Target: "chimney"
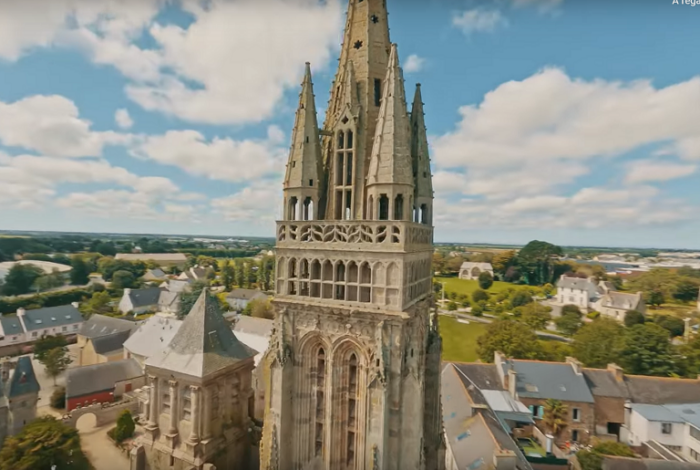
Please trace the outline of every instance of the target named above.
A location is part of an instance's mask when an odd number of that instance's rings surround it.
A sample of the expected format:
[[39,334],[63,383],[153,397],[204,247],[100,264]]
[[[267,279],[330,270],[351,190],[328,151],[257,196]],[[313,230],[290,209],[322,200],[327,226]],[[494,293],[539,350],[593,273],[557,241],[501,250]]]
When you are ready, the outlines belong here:
[[131,291],[131,288],[124,288],[123,291],[124,295],[130,295]]
[[613,373],[615,377],[616,380],[620,382],[624,380],[624,374],[623,370],[620,366],[610,363],[612,364],[608,364],[607,369],[608,371]]
[[688,341],[689,341],[691,333],[691,328],[690,324],[692,318],[688,317],[684,319],[684,338]]
[[502,385],[505,389],[507,387],[505,374],[503,372],[503,365],[506,361],[504,354],[498,351],[494,351],[494,363],[496,367],[498,375],[501,379]]
[[546,442],[546,454],[551,456],[552,452],[553,440],[555,438],[550,434],[545,434]]
[[516,392],[517,373],[516,372],[511,366],[508,370],[508,389],[509,393],[513,399],[517,399]]
[[582,372],[582,363],[575,358],[573,357],[566,357],[566,363],[570,364],[577,375],[580,375]]
[[20,317],[25,315],[26,311],[24,308],[21,307],[17,309],[17,316]]
[[71,304],[74,308],[78,309],[80,304],[78,303],[80,302],[72,302]]
[[12,367],[12,364],[9,358],[4,358],[0,366],[0,376],[2,379],[3,383],[7,383],[9,380],[10,371]]

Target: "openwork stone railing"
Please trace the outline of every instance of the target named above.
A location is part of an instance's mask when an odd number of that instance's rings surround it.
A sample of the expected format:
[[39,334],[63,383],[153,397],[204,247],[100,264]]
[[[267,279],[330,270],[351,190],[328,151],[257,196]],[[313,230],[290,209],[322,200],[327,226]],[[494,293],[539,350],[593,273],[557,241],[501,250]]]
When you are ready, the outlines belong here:
[[408,251],[427,248],[432,244],[433,231],[432,227],[411,222],[399,221],[277,221],[277,248],[333,249],[356,250]]

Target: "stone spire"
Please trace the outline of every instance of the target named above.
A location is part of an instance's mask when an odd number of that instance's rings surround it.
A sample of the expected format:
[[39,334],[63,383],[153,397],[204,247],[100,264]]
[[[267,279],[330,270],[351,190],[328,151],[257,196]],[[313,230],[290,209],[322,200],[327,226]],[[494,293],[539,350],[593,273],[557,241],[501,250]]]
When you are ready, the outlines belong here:
[[413,166],[410,149],[410,130],[402,74],[399,64],[397,45],[392,45],[379,114],[376,127],[371,155],[367,184],[368,188],[377,184],[414,186],[412,170]]
[[417,83],[412,108],[410,119],[411,131],[411,152],[413,163],[413,169],[415,189],[415,221],[428,224],[432,224],[432,213],[433,191],[429,152],[421,92],[421,85]]
[[216,301],[205,288],[166,349],[146,360],[146,365],[202,378],[238,362],[253,357],[257,352],[246,346],[238,340],[231,329],[230,325],[224,318],[220,311]]
[[295,122],[284,184],[284,189],[317,187],[321,170],[321,151],[317,118],[310,65],[307,61]]

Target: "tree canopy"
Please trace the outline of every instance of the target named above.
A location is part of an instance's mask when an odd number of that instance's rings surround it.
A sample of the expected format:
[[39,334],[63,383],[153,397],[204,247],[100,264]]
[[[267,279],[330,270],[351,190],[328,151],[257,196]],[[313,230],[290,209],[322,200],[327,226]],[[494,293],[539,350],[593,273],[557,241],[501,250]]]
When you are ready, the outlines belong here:
[[44,274],[43,270],[31,264],[18,264],[13,265],[4,279],[3,290],[2,294],[8,296],[14,296],[29,293],[31,290],[33,285],[38,278]]
[[76,285],[84,285],[88,284],[89,280],[89,276],[90,272],[86,263],[82,256],[73,256],[71,263],[72,269],[70,273],[71,284]]
[[7,438],[0,452],[0,470],[26,470],[49,469],[54,465],[59,469],[64,468],[79,470],[88,470],[92,468],[80,446],[80,437],[77,430],[50,416],[43,416],[29,423],[23,427],[19,434]]
[[478,279],[478,283],[481,289],[488,290],[493,284],[493,279],[492,275],[488,272],[484,271],[479,274]]
[[510,320],[497,320],[487,325],[485,332],[477,338],[477,353],[481,360],[485,362],[493,362],[494,358],[494,353],[498,351],[509,357],[520,359],[536,358],[539,351],[539,347],[537,337],[531,328],[523,323]]
[[519,251],[515,259],[515,263],[519,268],[522,275],[526,282],[531,285],[542,285],[549,282],[553,282],[554,274],[554,263],[555,259],[563,255],[563,251],[560,247],[547,242],[535,240],[530,242]]
[[635,310],[630,310],[626,312],[624,319],[624,323],[626,327],[631,327],[638,324],[644,324],[646,319],[643,313]]
[[614,320],[605,317],[597,319],[591,323],[583,325],[580,329],[574,336],[572,345],[574,356],[586,366],[594,368],[605,368],[608,364],[617,362],[618,356],[618,345],[620,337],[623,335],[624,327]]
[[620,356],[619,363],[628,374],[661,376],[668,376],[676,371],[671,344],[669,340],[669,332],[659,325],[651,323],[638,324],[626,329],[620,344]]

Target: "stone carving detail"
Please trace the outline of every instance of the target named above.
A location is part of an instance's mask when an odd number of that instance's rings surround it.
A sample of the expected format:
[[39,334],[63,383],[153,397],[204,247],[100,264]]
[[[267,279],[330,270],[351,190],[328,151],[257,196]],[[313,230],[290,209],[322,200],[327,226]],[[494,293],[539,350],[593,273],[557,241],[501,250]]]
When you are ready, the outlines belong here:
[[372,470],[379,470],[379,452],[378,447],[375,443],[372,448]]
[[384,345],[384,323],[382,320],[377,326],[374,347],[375,345],[375,349],[370,367],[369,382],[370,387],[377,381],[383,386],[386,386],[386,362],[385,357],[386,351]]
[[[317,222],[308,222],[297,221],[278,224],[278,242],[291,241],[310,243],[384,244],[382,243],[400,244],[402,239],[402,230],[403,224],[388,221],[376,222],[365,222],[361,224],[341,221]],[[432,233],[431,227],[421,227],[427,229]]]
[[285,336],[287,309],[286,307],[282,307],[279,311],[278,322],[271,333],[270,349],[274,354],[274,359],[282,368],[288,363],[292,356],[292,349],[286,342]]
[[278,442],[277,433],[277,428],[276,424],[273,424],[272,431],[271,441],[269,465],[268,470],[279,470]]

